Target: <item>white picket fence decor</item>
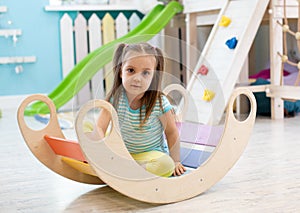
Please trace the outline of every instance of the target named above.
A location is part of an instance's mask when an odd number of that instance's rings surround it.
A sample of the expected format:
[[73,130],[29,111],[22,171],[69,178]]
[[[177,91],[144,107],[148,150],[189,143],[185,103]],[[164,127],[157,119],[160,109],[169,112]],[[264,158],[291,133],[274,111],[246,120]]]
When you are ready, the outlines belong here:
[[[76,64],[85,57],[88,53],[109,42],[126,34],[140,23],[141,20],[137,14],[133,12],[128,20],[121,11],[115,20],[108,12],[101,20],[96,13],[92,14],[88,20],[84,17],[82,13],[78,13],[78,14],[74,21],[72,19],[68,13],[65,13],[60,20],[60,33],[61,51],[62,69],[63,77],[66,77]],[[72,100],[63,107],[63,110],[69,110],[80,107],[80,106],[88,101],[88,100],[96,98],[103,99],[105,96],[104,80],[106,87],[109,87],[112,80],[112,76],[106,74],[111,71],[111,65],[109,64],[99,71],[90,81]]]

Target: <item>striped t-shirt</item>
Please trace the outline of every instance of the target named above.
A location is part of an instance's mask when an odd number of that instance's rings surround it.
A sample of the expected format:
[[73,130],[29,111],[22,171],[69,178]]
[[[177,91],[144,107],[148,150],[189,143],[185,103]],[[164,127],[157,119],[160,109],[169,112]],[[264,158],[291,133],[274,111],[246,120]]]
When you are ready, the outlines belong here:
[[[149,117],[145,123],[141,128],[140,125],[140,109],[134,110],[130,108],[126,94],[123,90],[119,100],[117,109],[119,124],[121,130],[121,134],[127,148],[130,153],[139,153],[154,150],[165,152],[168,151],[165,145],[165,141],[163,133],[164,131],[162,124],[159,119],[160,116],[172,109],[172,107],[167,98],[163,94],[162,98],[162,102],[163,112],[161,109],[160,104],[158,99]],[[141,110],[145,112],[145,105],[143,105]],[[145,113],[142,113],[142,120],[143,120]]]

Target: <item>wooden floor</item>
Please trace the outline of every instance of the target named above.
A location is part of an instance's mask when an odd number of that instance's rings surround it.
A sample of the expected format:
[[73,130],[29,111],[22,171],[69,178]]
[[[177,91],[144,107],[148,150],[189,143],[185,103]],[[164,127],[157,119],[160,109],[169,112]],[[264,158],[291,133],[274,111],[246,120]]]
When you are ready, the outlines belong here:
[[[59,176],[42,165],[31,153],[25,144],[17,126],[16,117],[16,110],[3,110],[3,116],[0,120],[0,196],[0,212],[52,212],[145,212],[244,212],[279,212],[300,212],[300,116],[273,121],[268,118],[257,118],[252,137],[244,153],[237,163],[222,180],[203,194],[191,199],[177,203],[165,205],[156,205],[140,202],[124,196],[107,186],[96,186],[77,183]],[[69,131],[67,134],[73,135]]]

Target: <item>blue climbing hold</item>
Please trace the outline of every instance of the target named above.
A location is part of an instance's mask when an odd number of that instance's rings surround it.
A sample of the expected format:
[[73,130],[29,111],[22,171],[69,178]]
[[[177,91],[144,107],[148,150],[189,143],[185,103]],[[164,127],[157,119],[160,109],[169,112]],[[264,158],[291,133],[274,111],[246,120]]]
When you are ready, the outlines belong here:
[[236,46],[238,42],[239,41],[235,38],[237,37],[234,37],[226,41],[226,45],[227,45],[229,49],[235,49]]

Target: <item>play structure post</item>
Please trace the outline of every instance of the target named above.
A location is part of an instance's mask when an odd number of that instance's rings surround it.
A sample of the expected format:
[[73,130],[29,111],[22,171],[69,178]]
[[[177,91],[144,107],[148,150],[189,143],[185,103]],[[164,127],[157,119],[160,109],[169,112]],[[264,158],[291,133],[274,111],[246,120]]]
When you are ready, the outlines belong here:
[[[277,1],[273,0],[270,3],[269,14],[269,18],[270,40],[270,65],[271,85],[281,85],[281,74],[282,76],[281,69],[281,59],[279,55],[276,53],[284,51],[283,50],[283,43],[282,28],[277,23],[278,20],[281,24],[282,22],[282,18],[280,17],[276,17],[275,6],[276,2]],[[283,100],[280,98],[271,98],[271,115],[272,119],[276,119],[283,118],[284,114],[283,113]]]

